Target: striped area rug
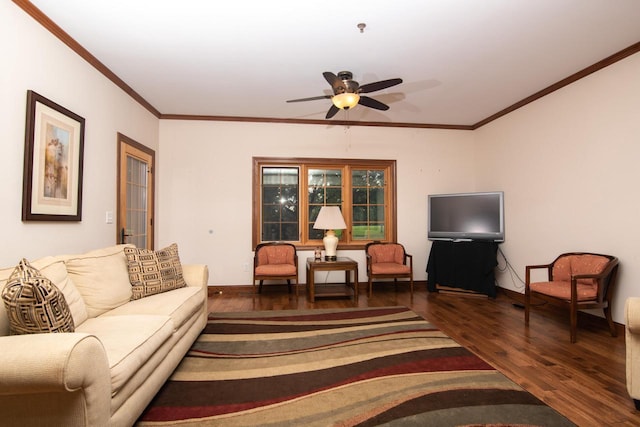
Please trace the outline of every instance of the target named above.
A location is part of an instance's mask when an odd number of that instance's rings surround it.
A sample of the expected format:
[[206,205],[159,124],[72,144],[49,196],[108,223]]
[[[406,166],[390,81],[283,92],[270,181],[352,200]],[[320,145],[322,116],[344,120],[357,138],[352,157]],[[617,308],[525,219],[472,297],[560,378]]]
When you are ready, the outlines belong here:
[[206,328],[172,376],[139,419],[137,426],[181,425],[204,426],[456,426],[482,425],[503,426],[573,426],[571,422],[536,398],[412,311],[404,307],[291,311],[269,311],[212,314]]

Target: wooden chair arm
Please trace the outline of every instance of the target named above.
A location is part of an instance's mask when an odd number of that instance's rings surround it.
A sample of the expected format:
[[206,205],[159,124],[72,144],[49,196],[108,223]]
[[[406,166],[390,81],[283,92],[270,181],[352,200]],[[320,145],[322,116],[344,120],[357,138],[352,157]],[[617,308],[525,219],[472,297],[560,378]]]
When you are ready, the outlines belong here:
[[412,263],[413,257],[411,254],[405,253],[405,266],[406,264],[407,257],[409,259],[409,263],[410,267],[412,267]]
[[548,280],[551,280],[551,276],[552,268],[553,264],[539,264],[537,265],[529,265],[525,267],[525,287],[529,288],[528,287],[530,283],[530,272],[535,269],[541,269],[546,268],[548,272]]
[[366,253],[365,252],[366,260],[366,268],[369,273],[371,270],[372,258],[370,254]]

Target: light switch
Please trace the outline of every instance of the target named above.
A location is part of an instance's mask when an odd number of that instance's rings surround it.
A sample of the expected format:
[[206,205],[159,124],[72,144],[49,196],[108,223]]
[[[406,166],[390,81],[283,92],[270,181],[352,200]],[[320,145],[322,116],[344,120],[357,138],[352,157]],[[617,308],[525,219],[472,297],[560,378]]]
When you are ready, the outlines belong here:
[[113,222],[113,212],[111,211],[107,211],[106,214],[106,223],[108,224],[112,224]]

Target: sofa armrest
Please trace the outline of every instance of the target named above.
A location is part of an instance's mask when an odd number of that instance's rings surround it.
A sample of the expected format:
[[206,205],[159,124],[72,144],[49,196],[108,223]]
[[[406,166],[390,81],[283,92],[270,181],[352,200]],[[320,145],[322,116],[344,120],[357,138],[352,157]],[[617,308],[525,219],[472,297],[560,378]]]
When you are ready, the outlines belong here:
[[640,297],[630,297],[626,299],[625,308],[625,319],[626,329],[632,334],[640,334]]
[[[55,422],[64,422],[68,425],[105,425],[110,418],[111,394],[110,372],[106,354],[101,342],[94,336],[82,333],[51,333],[9,336],[0,337],[0,411],[10,426],[14,421],[21,425],[28,425],[48,417]],[[66,415],[55,409],[61,401],[73,401],[73,408],[65,408]],[[71,413],[75,414],[72,419],[66,418]]]
[[208,285],[208,281],[209,275],[208,266],[204,264],[182,264],[183,276],[188,286],[201,287],[206,289]]

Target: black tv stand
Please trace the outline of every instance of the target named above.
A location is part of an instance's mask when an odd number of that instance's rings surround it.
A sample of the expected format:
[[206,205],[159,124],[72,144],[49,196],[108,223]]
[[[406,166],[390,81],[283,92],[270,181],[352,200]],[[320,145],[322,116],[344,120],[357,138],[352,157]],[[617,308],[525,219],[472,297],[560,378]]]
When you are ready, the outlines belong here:
[[433,241],[427,264],[427,288],[429,292],[438,292],[437,285],[467,290],[487,295],[493,299],[496,295],[495,276],[494,269],[497,265],[497,253],[498,243],[491,241],[437,241]]

